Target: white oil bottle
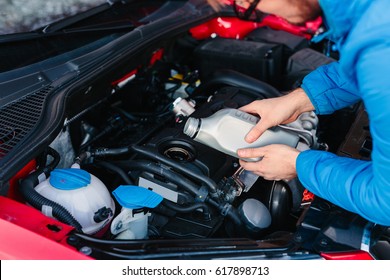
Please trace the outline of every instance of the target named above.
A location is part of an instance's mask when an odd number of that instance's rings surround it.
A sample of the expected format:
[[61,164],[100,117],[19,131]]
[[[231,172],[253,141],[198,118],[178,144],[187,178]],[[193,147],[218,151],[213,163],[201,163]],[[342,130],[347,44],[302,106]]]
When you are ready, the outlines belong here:
[[[299,136],[293,133],[286,131],[279,127],[273,127],[267,130],[253,143],[249,143],[245,141],[245,137],[250,130],[257,124],[259,118],[242,111],[235,109],[223,109],[206,118],[197,118],[189,117],[186,123],[183,132],[194,140],[234,157],[238,158],[237,149],[246,148],[260,147],[272,144],[284,144],[295,148],[299,141]],[[247,159],[246,157],[245,161],[257,161],[262,158],[255,158]]]

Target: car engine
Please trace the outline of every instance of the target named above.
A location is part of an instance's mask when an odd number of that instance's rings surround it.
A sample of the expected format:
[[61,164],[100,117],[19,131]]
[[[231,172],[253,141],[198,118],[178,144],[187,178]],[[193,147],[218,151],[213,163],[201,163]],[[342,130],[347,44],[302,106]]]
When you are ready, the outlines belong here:
[[[328,58],[307,48],[293,52],[280,44],[257,43],[252,41],[241,41],[258,46],[254,50],[261,53],[260,66],[254,76],[242,62],[219,66],[224,57],[209,55],[225,44],[230,44],[235,49],[241,48],[235,40],[220,39],[202,43],[193,49],[193,56],[178,56],[188,44],[187,38],[175,41],[169,53],[177,54],[161,56],[161,48],[154,52],[159,54],[159,59],[152,59],[153,63],[141,66],[110,83],[110,95],[91,101],[89,106],[81,107],[77,98],[70,99],[70,107],[76,107],[65,121],[62,131],[41,156],[38,162],[38,169],[22,181],[20,190],[27,203],[42,211],[46,215],[72,226],[79,232],[104,239],[128,240],[169,238],[177,239],[243,237],[260,238],[277,231],[293,231],[302,211],[304,189],[297,179],[289,181],[269,181],[241,168],[237,157],[219,150],[206,141],[200,142],[184,133],[186,122],[190,119],[205,119],[222,110],[232,110],[237,113],[239,108],[255,100],[280,96],[297,86],[297,80],[313,67],[303,67],[309,54],[314,55],[313,61],[328,62]],[[302,114],[294,123],[273,128],[275,136],[269,143],[287,143],[301,151],[308,149],[327,149],[327,145],[319,141],[319,120],[314,112]],[[285,73],[281,70],[286,64],[289,70]],[[228,127],[233,133],[239,127]],[[239,116],[247,120],[255,116]],[[211,60],[212,66],[205,65]],[[216,141],[222,136],[216,135]]]

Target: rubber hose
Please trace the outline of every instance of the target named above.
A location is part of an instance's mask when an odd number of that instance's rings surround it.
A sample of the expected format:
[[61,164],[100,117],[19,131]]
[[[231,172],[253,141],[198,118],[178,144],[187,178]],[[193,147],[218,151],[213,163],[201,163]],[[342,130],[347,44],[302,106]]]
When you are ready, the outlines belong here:
[[127,185],[134,185],[134,183],[126,173],[123,169],[112,163],[103,161],[96,161],[95,164],[99,166],[103,167],[112,171],[118,174]]
[[47,155],[49,155],[54,159],[43,169],[46,175],[49,175],[52,170],[54,170],[60,161],[60,156],[58,152],[52,148],[50,147],[48,147],[47,151]]
[[145,147],[138,146],[136,145],[132,145],[131,148],[133,151],[147,157],[163,163],[183,173],[192,178],[205,184],[208,188],[211,193],[215,194],[217,191],[217,187],[215,182],[209,178],[191,170],[171,159],[165,157]]
[[105,148],[97,149],[92,152],[91,151],[92,156],[101,158],[102,157],[113,156],[117,156],[125,154],[129,152],[129,148],[127,147],[123,147],[119,148]]
[[203,210],[203,214],[206,221],[210,221],[211,217],[209,208],[205,203],[199,202],[196,203],[188,206],[180,206],[169,201],[165,200],[163,200],[163,205],[175,211],[182,213],[188,213],[200,208]]
[[[208,198],[206,202],[218,209],[221,213],[227,211],[224,215],[230,218],[237,226],[241,226],[242,225],[242,221],[239,216],[235,208],[231,205],[230,204],[226,204],[222,205],[210,198]],[[228,210],[225,210],[225,205],[226,206],[229,206],[229,208],[226,208]]]
[[91,153],[89,152],[84,152],[80,154],[75,158],[74,163],[79,164],[77,165],[81,165],[83,162],[91,157]]
[[180,175],[168,169],[164,168],[160,166],[156,163],[147,161],[118,161],[113,164],[117,164],[127,170],[136,170],[147,171],[156,174],[165,178],[179,185],[188,191],[198,197],[198,190],[197,186],[187,179]]

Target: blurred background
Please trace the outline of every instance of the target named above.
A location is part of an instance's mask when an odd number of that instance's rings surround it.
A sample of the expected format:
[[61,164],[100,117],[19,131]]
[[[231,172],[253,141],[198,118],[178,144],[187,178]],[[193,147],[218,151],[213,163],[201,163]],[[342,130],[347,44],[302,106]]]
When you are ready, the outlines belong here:
[[103,3],[108,2],[107,0],[26,0],[0,0],[0,35],[13,33],[30,31],[67,16],[72,15]]

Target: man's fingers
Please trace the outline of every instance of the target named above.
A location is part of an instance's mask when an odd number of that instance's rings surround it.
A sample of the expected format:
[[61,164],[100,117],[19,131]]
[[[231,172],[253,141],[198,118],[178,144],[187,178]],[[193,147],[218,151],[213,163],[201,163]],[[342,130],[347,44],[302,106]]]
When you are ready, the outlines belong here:
[[245,141],[249,143],[251,143],[257,140],[269,127],[264,121],[260,120],[248,133],[245,137]]
[[241,167],[248,171],[252,172],[257,175],[263,177],[264,175],[262,171],[262,165],[261,161],[259,162],[248,162],[244,160],[239,160],[239,163]]
[[239,157],[244,159],[247,158],[260,158],[264,156],[263,148],[248,148],[244,149],[239,149],[237,152],[237,153]]
[[256,107],[257,102],[255,102],[257,101],[253,102],[239,108],[239,110],[249,113],[251,113],[256,114],[257,112],[257,105]]
[[252,172],[256,170],[257,170],[257,168],[256,163],[252,162],[248,162],[243,160],[239,160],[239,162],[242,168],[243,168],[248,171],[252,171]]
[[[257,138],[266,130],[263,128],[263,124],[261,124],[261,119],[250,131],[246,136],[245,139],[248,143],[251,143],[257,140]],[[256,108],[257,110],[256,102],[253,102],[240,108],[239,109],[245,112],[250,113],[257,114]]]

